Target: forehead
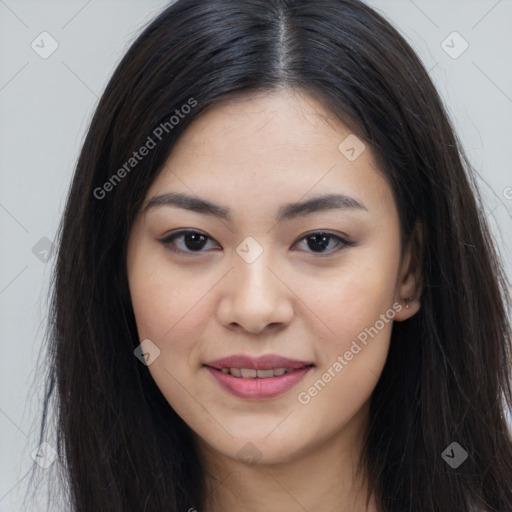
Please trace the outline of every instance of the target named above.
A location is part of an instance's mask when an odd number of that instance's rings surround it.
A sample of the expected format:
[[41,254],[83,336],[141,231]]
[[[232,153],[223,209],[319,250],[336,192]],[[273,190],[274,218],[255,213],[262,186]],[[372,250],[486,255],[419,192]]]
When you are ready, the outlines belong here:
[[378,168],[370,149],[338,119],[332,115],[314,98],[298,91],[286,89],[272,92],[256,92],[214,105],[191,123],[176,143],[163,169],[153,184],[148,195],[173,190],[177,190],[205,197],[214,197],[225,204],[232,204],[241,198],[240,207],[256,201],[262,205],[286,199],[297,201],[309,194],[322,194],[336,192],[352,195],[362,202],[379,203],[381,208],[393,208],[394,204],[390,187]]
[[[338,121],[314,98],[291,88],[277,91],[261,91],[253,92],[222,102],[211,107],[195,120],[181,138],[179,145],[194,145],[197,152],[206,152],[214,150],[218,153],[231,153],[238,148],[232,144],[235,142],[241,143],[243,150],[252,154],[265,148],[265,153],[276,152],[283,152],[288,149],[300,151],[309,151],[314,148],[328,148],[344,134],[350,135],[348,128]],[[249,140],[246,135],[252,135]]]

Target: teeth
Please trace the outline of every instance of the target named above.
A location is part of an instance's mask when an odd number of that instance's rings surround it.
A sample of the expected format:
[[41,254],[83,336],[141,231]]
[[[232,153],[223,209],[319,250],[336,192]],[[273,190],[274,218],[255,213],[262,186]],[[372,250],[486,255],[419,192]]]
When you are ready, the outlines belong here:
[[241,376],[244,378],[255,378],[257,375],[257,370],[253,369],[246,369],[242,368],[241,370],[240,368]]
[[[257,370],[257,377],[260,378],[267,378],[272,377],[274,376],[274,372],[273,369],[262,370],[258,369],[260,370]],[[243,373],[241,374],[244,376],[245,376]]]
[[237,368],[229,368],[231,375],[235,376],[236,377],[241,377],[241,370]]
[[261,370],[240,368],[221,368],[220,371],[225,374],[231,374],[232,376],[244,378],[271,378],[277,376],[281,376],[286,373],[290,373],[295,370],[292,368],[278,368]]

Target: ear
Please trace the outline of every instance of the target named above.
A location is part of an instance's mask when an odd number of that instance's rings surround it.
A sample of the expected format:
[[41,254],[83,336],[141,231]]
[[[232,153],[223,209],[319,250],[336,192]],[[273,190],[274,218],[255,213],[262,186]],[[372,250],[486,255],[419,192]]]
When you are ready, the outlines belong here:
[[417,222],[414,227],[402,259],[402,262],[398,277],[395,294],[395,302],[397,302],[403,307],[395,313],[395,321],[403,321],[408,319],[418,312],[421,306],[421,297],[423,281],[422,276],[423,232],[423,228],[421,223]]

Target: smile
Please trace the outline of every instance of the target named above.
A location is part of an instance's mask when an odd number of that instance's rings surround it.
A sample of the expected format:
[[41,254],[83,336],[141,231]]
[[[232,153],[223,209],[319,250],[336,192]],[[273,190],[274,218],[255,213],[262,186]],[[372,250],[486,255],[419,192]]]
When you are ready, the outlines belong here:
[[241,368],[231,367],[233,368],[226,368],[224,367],[219,370],[224,374],[228,374],[237,378],[250,379],[266,379],[274,377],[278,377],[295,371],[298,369],[292,368],[283,368],[263,369]]
[[220,389],[226,391],[235,397],[247,400],[263,400],[272,398],[282,395],[298,384],[313,367],[313,364],[299,368],[269,368],[262,370],[257,370],[253,368],[213,368],[210,366],[203,366],[220,386]]

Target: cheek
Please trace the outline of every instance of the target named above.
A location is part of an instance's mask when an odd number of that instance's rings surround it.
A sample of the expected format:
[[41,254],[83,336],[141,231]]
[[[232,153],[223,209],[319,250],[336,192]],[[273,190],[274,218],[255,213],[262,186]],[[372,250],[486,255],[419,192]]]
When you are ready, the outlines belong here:
[[387,357],[395,310],[393,306],[394,288],[399,262],[399,252],[390,249],[378,251],[370,247],[359,251],[329,277],[329,286],[310,287],[310,297],[303,302],[311,304],[324,326],[314,340],[320,367],[300,389],[299,402],[304,405],[315,402],[308,411],[332,409],[337,418],[348,418],[358,410],[371,394],[381,373]]
[[160,344],[165,344],[168,339],[181,329],[189,312],[194,316],[195,306],[208,290],[208,284],[204,280],[195,278],[188,272],[174,270],[160,248],[150,247],[148,243],[140,245],[133,253],[129,262],[128,280],[131,298],[138,329],[140,336],[149,338]]
[[200,335],[211,318],[208,296],[216,280],[214,276],[202,276],[187,270],[174,271],[163,253],[154,258],[154,254],[160,252],[153,249],[145,249],[142,245],[133,253],[130,261],[128,279],[133,308],[140,340],[149,339],[159,348],[160,354],[148,368],[158,386],[169,401],[179,400],[179,382],[184,383],[188,381],[191,367],[199,365],[198,352]]
[[389,290],[378,293],[370,286],[365,286],[359,281],[353,287],[361,296],[351,301],[349,295],[342,294],[337,297],[346,305],[343,309],[337,308],[337,316],[331,315],[330,326],[333,332],[315,338],[317,359],[320,363],[313,374],[303,382],[297,390],[296,397],[301,413],[297,417],[307,428],[308,436],[311,440],[323,438],[333,435],[342,427],[352,423],[356,425],[363,407],[368,401],[378,381],[387,358],[394,315],[395,311],[388,302]]
[[[204,306],[200,299],[210,288],[201,280],[194,280],[197,286],[190,286],[190,277],[187,285],[182,282],[183,277],[167,269],[164,273],[162,262],[150,264],[145,260],[144,264],[133,265],[129,277],[130,292],[140,341],[150,339],[160,350],[158,357],[147,367],[156,384],[168,402],[179,415],[187,421],[191,421],[202,413],[194,408],[195,401],[191,400],[189,393],[195,394],[190,377],[192,359],[201,328],[200,319],[209,317],[201,310]],[[142,263],[142,254],[138,262]]]
[[130,292],[138,330],[140,337],[149,338],[155,342],[162,340],[166,332],[173,327],[179,317],[185,298],[179,294],[175,284],[171,287],[166,285],[166,281],[159,276],[158,268],[147,266],[140,266],[134,270],[129,280]]
[[[345,262],[328,274],[325,274],[321,280],[314,277],[302,277],[295,284],[301,291],[300,296],[306,307],[320,320],[319,324],[322,328],[323,349],[332,356],[338,351],[344,348],[362,332],[374,325],[385,312],[392,308],[398,263],[398,254],[385,254],[381,251],[375,251],[372,246],[347,255]],[[390,326],[392,322],[386,322],[386,327]],[[381,330],[386,331],[380,323]]]

